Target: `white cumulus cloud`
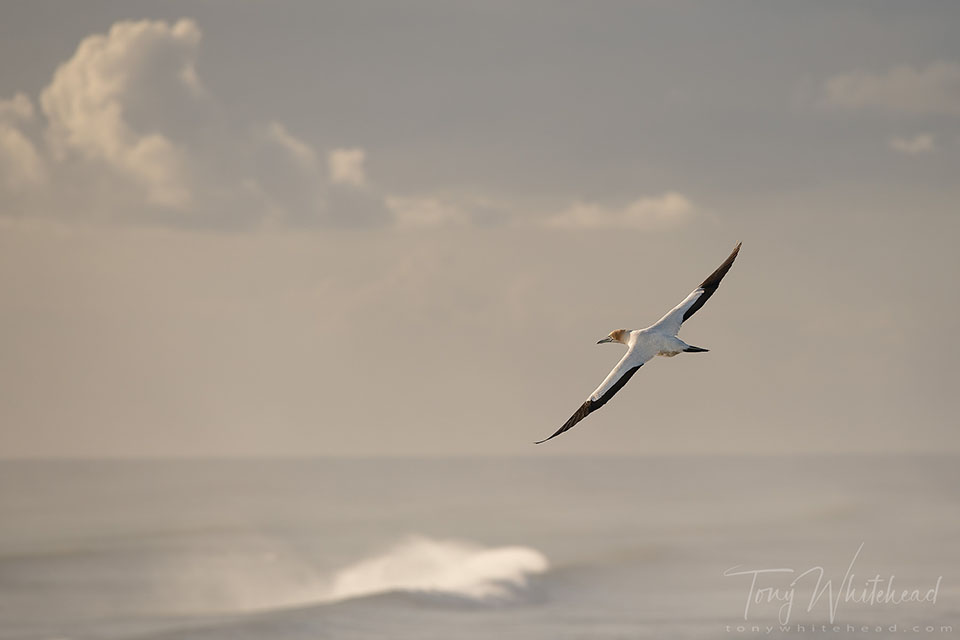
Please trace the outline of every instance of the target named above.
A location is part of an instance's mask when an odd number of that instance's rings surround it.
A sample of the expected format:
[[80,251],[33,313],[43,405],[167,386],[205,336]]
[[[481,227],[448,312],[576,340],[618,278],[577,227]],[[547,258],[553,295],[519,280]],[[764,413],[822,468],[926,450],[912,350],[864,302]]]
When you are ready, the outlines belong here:
[[889,141],[890,148],[901,153],[909,155],[918,155],[934,151],[936,147],[934,137],[928,134],[919,134],[911,137],[892,137]]
[[[72,57],[59,66],[39,97],[39,114],[28,96],[20,93],[0,103],[0,195],[16,201],[15,213],[44,213],[139,221],[157,224],[236,228],[266,224],[358,226],[381,223],[391,218],[383,197],[370,186],[363,171],[363,149],[334,150],[337,171],[330,177],[314,148],[278,122],[232,124],[221,102],[205,87],[196,69],[203,32],[193,20],[183,19],[173,23],[149,20],[116,22],[106,33],[83,38]],[[345,183],[355,188],[352,193],[343,193]]]
[[387,199],[387,204],[394,215],[398,225],[402,227],[434,227],[461,224],[468,222],[471,218],[469,213],[463,208],[454,204],[432,197],[399,197],[395,196]]
[[19,93],[10,100],[0,100],[0,188],[14,195],[36,188],[46,182],[47,173],[45,164],[34,144],[21,129],[23,125],[31,123],[34,119],[34,111],[32,103],[26,95]]
[[363,186],[366,182],[366,174],[364,165],[366,156],[364,150],[359,148],[351,148],[349,149],[335,149],[328,153],[328,165],[331,181],[335,184],[339,184],[355,186]]
[[34,110],[32,102],[26,94],[18,93],[12,99],[4,100],[0,100],[0,122],[31,121],[34,117]]
[[[191,202],[186,153],[163,133],[136,127],[130,118],[149,83],[145,78],[153,77],[177,92],[197,90],[193,65],[201,36],[196,24],[189,20],[181,20],[173,25],[148,21],[115,23],[107,35],[93,35],[83,40],[72,58],[57,69],[51,82],[41,93],[40,102],[48,123],[46,138],[55,157],[62,160],[69,154],[107,165],[142,188],[148,203],[179,209],[185,209]],[[165,77],[156,71],[171,74]]]
[[681,193],[670,191],[659,196],[639,198],[622,207],[607,207],[594,203],[576,203],[558,214],[547,218],[546,224],[551,227],[574,229],[623,228],[646,230],[663,228],[682,223],[691,217],[695,210],[691,201]]
[[823,98],[826,105],[837,108],[853,110],[864,109],[918,115],[960,115],[960,64],[940,60],[923,68],[901,65],[880,73],[857,72],[833,76],[825,82]]
[[[148,20],[115,22],[107,32],[84,37],[71,57],[62,63],[36,98],[19,92],[0,104],[0,216],[40,216],[193,228],[244,229],[263,227],[355,227],[379,225],[418,228],[464,225],[487,226],[545,220],[518,203],[492,200],[482,194],[454,195],[438,191],[410,194],[385,193],[368,174],[366,149],[358,147],[318,148],[278,121],[240,122],[205,84],[197,68],[204,34],[192,19],[173,22]],[[618,209],[590,203],[574,203],[546,221],[547,226],[572,229],[613,227],[656,229],[682,222],[694,211],[692,203],[681,193],[668,192],[659,196],[639,198]]]

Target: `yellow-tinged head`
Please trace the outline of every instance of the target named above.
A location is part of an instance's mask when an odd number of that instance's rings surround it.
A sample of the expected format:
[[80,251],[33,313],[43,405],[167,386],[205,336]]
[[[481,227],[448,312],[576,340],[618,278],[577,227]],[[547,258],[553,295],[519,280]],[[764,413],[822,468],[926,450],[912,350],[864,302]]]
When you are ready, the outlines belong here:
[[618,329],[611,332],[606,338],[599,340],[597,344],[600,344],[612,342],[616,342],[626,344],[627,340],[629,337],[629,330],[625,329]]

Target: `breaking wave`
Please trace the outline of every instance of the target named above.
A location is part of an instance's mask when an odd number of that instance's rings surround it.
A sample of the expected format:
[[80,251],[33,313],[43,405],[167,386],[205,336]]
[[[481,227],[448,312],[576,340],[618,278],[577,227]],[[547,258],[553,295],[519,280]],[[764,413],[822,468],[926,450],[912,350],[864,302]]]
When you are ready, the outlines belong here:
[[411,537],[381,554],[366,558],[342,569],[334,574],[327,601],[336,601],[397,591],[443,594],[474,600],[499,600],[509,598],[527,586],[529,577],[546,571],[550,567],[546,557],[536,549],[520,546],[509,546],[486,548],[469,542]]

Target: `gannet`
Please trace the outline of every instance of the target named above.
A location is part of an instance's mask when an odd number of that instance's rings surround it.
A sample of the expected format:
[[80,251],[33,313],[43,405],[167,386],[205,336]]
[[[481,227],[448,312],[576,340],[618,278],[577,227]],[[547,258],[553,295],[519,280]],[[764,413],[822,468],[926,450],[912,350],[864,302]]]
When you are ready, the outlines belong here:
[[535,443],[540,444],[563,433],[608,402],[630,379],[640,367],[656,356],[672,357],[681,352],[701,353],[709,350],[692,346],[678,338],[677,334],[682,324],[702,307],[717,289],[721,281],[731,267],[741,247],[739,242],[727,259],[678,305],[671,310],[654,324],[646,328],[637,330],[617,329],[596,344],[616,342],[628,346],[627,352],[599,386],[565,423],[553,435]]

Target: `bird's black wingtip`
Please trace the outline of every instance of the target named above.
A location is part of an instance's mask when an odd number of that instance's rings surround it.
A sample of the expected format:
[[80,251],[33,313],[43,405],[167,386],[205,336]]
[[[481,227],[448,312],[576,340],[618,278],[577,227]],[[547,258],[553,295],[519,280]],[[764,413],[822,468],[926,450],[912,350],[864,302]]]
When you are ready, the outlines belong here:
[[535,445],[539,445],[544,443],[554,438],[564,432],[561,430],[556,433],[553,434],[547,438],[537,441],[534,442]]

